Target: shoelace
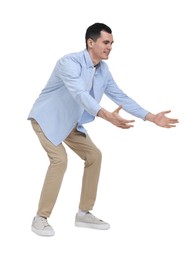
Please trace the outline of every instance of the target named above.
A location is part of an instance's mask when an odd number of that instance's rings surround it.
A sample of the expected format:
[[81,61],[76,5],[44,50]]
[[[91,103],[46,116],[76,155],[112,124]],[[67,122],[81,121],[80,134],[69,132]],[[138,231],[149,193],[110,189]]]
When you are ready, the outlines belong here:
[[92,218],[101,222],[102,222],[104,221],[94,216],[92,213],[88,212],[86,213],[90,215],[91,215]]
[[41,222],[43,223],[44,227],[49,226],[48,222],[46,218],[40,217]]

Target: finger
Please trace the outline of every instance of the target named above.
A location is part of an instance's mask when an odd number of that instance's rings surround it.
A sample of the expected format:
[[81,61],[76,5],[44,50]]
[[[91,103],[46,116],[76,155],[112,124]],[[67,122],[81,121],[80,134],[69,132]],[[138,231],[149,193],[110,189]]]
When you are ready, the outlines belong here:
[[124,125],[119,125],[120,128],[124,129],[128,129],[132,127],[134,127],[134,125],[128,124],[122,124]]
[[176,127],[176,124],[179,122],[170,122],[164,126],[167,128]]
[[127,129],[131,127],[133,127],[135,126],[131,123],[135,122],[135,120],[131,120],[127,122],[126,123],[127,119],[125,122],[125,120],[118,125],[120,128]]
[[124,119],[119,121],[121,125],[122,124],[127,124],[134,123],[136,121],[134,120],[128,120]]
[[172,124],[179,123],[178,119],[171,119],[168,121]]
[[177,126],[175,125],[169,125],[165,126],[165,128],[172,128]]
[[119,112],[122,108],[122,106],[120,106],[116,109],[115,109],[113,113],[119,113]]
[[167,111],[163,111],[162,114],[167,114],[171,112],[171,110],[165,110]]

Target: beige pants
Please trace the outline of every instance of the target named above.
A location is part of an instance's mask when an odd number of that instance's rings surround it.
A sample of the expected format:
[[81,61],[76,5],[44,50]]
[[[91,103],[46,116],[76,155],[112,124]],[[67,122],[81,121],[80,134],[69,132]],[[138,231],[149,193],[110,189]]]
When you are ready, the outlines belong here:
[[[82,210],[92,210],[96,199],[97,189],[101,165],[101,160],[102,156],[100,151],[91,140],[89,136],[86,136],[75,129],[73,129],[69,136],[63,142],[68,146],[85,162],[82,183],[81,195],[80,199],[79,208]],[[56,201],[67,166],[67,154],[65,148],[63,144],[56,146],[49,141],[46,137],[38,124],[35,120],[31,120],[32,126],[37,135],[42,146],[46,152],[48,156],[50,163],[46,175],[41,194],[38,209],[37,214],[44,217],[49,217],[52,211]]]

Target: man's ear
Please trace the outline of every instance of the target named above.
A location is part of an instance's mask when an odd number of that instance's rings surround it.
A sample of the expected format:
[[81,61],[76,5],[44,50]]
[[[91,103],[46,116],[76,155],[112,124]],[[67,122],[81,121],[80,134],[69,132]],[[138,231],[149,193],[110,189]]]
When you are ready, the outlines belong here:
[[88,48],[92,48],[93,46],[94,41],[90,38],[87,40]]

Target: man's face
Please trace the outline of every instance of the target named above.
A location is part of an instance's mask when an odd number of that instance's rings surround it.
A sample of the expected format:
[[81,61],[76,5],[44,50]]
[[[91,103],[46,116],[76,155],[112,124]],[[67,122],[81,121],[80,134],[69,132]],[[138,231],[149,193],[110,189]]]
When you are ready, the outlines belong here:
[[112,48],[113,41],[113,37],[112,34],[108,33],[104,31],[102,31],[100,37],[95,41],[91,40],[89,41],[88,50],[93,61],[97,62],[97,63],[102,60],[107,60],[109,56],[110,52]]

